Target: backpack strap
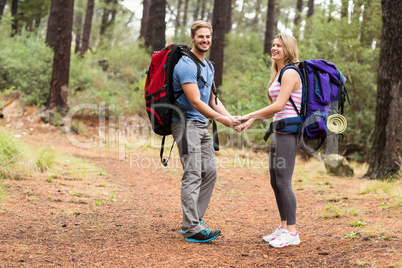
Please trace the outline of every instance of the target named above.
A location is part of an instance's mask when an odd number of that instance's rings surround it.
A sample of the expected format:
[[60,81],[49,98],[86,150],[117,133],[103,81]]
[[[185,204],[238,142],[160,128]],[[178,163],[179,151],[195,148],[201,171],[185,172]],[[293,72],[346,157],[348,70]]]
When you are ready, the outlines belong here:
[[163,158],[164,147],[165,143],[165,139],[166,135],[164,135],[162,139],[161,146],[160,155],[161,163],[165,166],[167,166],[168,162],[170,159],[171,154],[175,141],[175,140],[173,141],[169,156],[169,158],[167,160]]
[[187,46],[182,46],[181,49],[182,49],[182,53],[187,56],[195,62],[197,67],[197,80],[201,80],[202,84],[203,82],[205,86],[208,87],[210,86],[201,75],[201,70],[200,65],[203,67],[205,67],[205,65]]
[[[303,89],[304,92],[304,83],[305,83],[303,75],[297,66],[294,65],[298,63],[291,63],[287,65],[281,70],[281,71],[278,78],[278,82],[281,84],[282,77],[285,71],[289,69],[293,69],[296,70],[299,75],[300,76]],[[299,111],[293,100],[290,95],[289,100],[294,108],[298,115],[299,116],[301,116],[301,110],[299,113]]]
[[[215,151],[219,151],[219,136],[218,136],[216,120],[212,119],[213,127],[213,143],[214,149]],[[215,104],[218,105],[218,91],[215,84],[215,81],[213,80],[211,89],[213,94],[215,95]],[[213,67],[212,67],[214,63],[205,57],[205,59],[207,62],[211,70],[212,71],[213,71]]]
[[272,133],[273,133],[279,130],[284,132],[299,133],[300,131],[300,127],[302,124],[301,118],[299,117],[290,117],[292,118],[288,118],[273,122],[271,122],[269,128],[266,133],[264,137],[264,141],[266,142]]
[[[186,46],[180,46],[181,49],[183,54],[187,56],[194,61],[197,67],[197,80],[199,80],[207,87],[211,86],[210,85],[201,75],[201,67],[199,66],[205,67],[205,64]],[[215,151],[219,151],[219,139],[217,129],[216,121],[212,119],[213,129],[213,143],[214,149]],[[215,103],[218,104],[217,99],[218,92],[215,85],[215,82],[213,81],[211,88],[212,91],[215,96]],[[210,60],[205,57],[205,59],[212,72],[213,70],[213,64]],[[186,139],[184,139],[183,143],[183,150],[187,151],[187,143]],[[176,98],[176,100],[183,94],[182,90]],[[186,144],[185,146],[184,144],[185,142]]]
[[[302,121],[301,110],[300,113],[294,101],[290,95],[289,100],[294,108],[298,115],[298,117],[294,117],[283,119],[278,121],[272,122],[271,123],[264,137],[264,141],[267,141],[271,134],[277,131],[289,132],[294,133],[299,133],[300,131],[300,127],[303,123]],[[303,89],[304,89],[304,78],[302,74],[299,69],[294,65],[297,63],[293,63],[285,66],[281,71],[278,78],[278,82],[281,83],[281,80],[284,72],[288,69],[293,69],[297,71],[301,79],[301,81]]]

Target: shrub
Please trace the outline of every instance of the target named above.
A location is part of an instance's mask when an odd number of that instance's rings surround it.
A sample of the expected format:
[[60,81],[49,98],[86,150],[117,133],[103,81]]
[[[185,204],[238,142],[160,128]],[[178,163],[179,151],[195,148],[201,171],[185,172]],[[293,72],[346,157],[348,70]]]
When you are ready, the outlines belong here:
[[0,39],[0,91],[13,87],[22,93],[25,104],[41,106],[45,104],[49,93],[52,68],[53,51],[45,45],[44,41],[33,37],[17,36],[13,38],[4,38]]

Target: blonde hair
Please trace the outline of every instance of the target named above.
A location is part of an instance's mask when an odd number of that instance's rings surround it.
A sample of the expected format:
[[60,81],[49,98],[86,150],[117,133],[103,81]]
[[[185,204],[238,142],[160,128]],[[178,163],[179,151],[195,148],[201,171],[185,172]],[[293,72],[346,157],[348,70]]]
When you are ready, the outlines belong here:
[[193,23],[191,27],[191,36],[195,36],[196,31],[202,28],[208,28],[212,35],[213,30],[211,24],[207,22],[200,20],[198,20]]
[[[299,62],[298,54],[297,41],[294,37],[288,34],[282,33],[280,33],[275,36],[275,40],[277,37],[281,42],[283,48],[285,59],[284,57],[285,63],[286,65],[291,63],[295,63]],[[277,63],[275,61],[272,63],[271,70],[271,79],[270,79],[268,87],[270,87],[274,81],[275,78],[279,71]]]

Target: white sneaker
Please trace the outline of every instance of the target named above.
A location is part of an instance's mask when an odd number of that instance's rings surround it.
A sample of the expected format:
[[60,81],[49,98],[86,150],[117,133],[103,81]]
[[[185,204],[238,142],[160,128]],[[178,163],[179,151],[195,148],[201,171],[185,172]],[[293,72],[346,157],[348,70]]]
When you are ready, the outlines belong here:
[[267,236],[265,236],[263,237],[263,241],[268,243],[273,240],[277,238],[281,235],[285,233],[286,233],[286,229],[284,229],[284,228],[280,226],[281,227],[276,228],[276,230],[271,234]]
[[292,245],[296,245],[300,244],[299,234],[297,232],[293,233],[287,231],[281,235],[277,238],[269,242],[269,245],[276,248],[281,248],[286,247]]

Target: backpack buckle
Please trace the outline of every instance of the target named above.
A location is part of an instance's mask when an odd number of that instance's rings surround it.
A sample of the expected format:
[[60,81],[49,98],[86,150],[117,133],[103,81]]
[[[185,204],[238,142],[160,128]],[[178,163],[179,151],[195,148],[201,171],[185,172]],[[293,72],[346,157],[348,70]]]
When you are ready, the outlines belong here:
[[275,122],[275,130],[278,130],[286,127],[286,123],[284,121],[280,120],[280,121]]

